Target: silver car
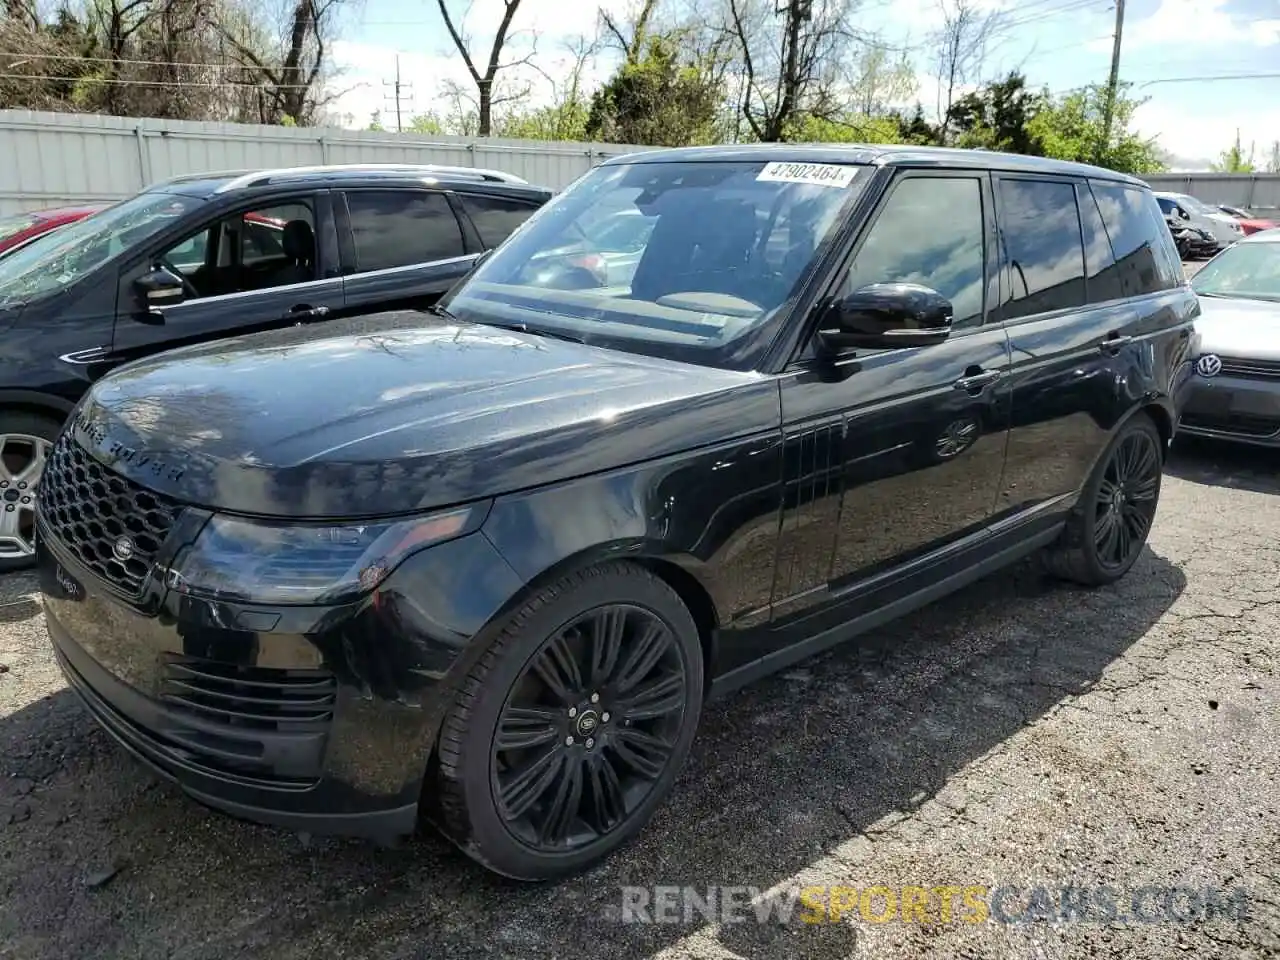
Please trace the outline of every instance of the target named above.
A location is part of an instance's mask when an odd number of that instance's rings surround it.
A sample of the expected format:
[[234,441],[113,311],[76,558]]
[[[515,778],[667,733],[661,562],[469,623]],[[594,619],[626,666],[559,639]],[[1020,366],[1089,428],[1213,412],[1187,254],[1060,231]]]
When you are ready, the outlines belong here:
[[1227,439],[1250,444],[1280,447],[1280,228],[1253,233],[1214,258],[1191,281],[1200,300],[1201,315],[1195,322],[1201,345],[1194,386],[1180,422],[1180,433]]

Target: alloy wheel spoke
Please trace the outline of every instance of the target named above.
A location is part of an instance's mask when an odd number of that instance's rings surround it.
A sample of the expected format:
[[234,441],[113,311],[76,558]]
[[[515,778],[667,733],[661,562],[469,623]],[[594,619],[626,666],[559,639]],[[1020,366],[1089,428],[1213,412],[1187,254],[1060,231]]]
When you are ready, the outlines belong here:
[[664,624],[656,620],[651,620],[646,623],[643,631],[617,675],[616,686],[620,694],[625,694],[647,677],[670,646],[673,638]]
[[534,670],[537,675],[560,702],[566,705],[575,703],[583,687],[581,672],[576,657],[563,633],[552,639],[534,661]]
[[48,444],[43,441],[36,440],[33,445],[32,455],[29,463],[12,478],[14,482],[25,482],[31,486],[38,483],[46,462],[49,450]]
[[1130,481],[1137,480],[1150,476],[1157,462],[1156,454],[1151,444],[1142,441],[1139,446],[1130,477]]
[[633,690],[631,694],[619,703],[618,711],[631,721],[637,721],[657,718],[682,710],[684,703],[684,678],[678,674],[667,674],[646,682]]
[[622,652],[626,623],[626,612],[616,607],[610,607],[596,614],[592,623],[591,647],[590,685],[597,689],[605,685],[612,677]]
[[1128,492],[1129,501],[1150,501],[1156,497],[1157,481],[1156,476],[1146,476],[1133,482],[1130,486]]
[[560,774],[565,758],[564,748],[556,746],[546,751],[517,769],[505,780],[500,781],[500,800],[506,819],[517,819],[525,814],[544,793]]
[[604,834],[618,824],[625,817],[625,799],[622,787],[616,772],[610,763],[602,757],[586,765],[587,779],[589,787],[592,825],[598,833]]
[[498,750],[515,750],[524,749],[559,740],[561,735],[557,713],[549,708],[510,706],[501,715],[495,737],[495,745]]
[[660,776],[670,757],[671,745],[652,735],[633,728],[624,728],[616,731],[611,747],[620,761],[628,766],[645,779],[655,780]]
[[1142,540],[1147,535],[1150,519],[1145,512],[1132,503],[1126,503],[1122,509],[1122,518],[1134,540]]
[[565,754],[563,766],[554,791],[549,800],[544,814],[537,828],[538,840],[544,844],[557,844],[562,843],[579,814],[583,789],[583,774],[584,762],[581,755]]

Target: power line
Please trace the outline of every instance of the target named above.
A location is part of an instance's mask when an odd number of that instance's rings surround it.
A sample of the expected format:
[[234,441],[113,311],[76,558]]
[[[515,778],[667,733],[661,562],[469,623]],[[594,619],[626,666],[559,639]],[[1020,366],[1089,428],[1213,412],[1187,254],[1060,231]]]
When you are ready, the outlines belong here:
[[92,76],[64,76],[0,73],[0,80],[12,80],[78,83],[95,83],[128,86],[173,87],[232,87],[244,89],[254,89],[265,86],[275,90],[292,89],[308,89],[313,85],[304,83],[290,84],[224,81],[158,81],[115,78],[103,78]]

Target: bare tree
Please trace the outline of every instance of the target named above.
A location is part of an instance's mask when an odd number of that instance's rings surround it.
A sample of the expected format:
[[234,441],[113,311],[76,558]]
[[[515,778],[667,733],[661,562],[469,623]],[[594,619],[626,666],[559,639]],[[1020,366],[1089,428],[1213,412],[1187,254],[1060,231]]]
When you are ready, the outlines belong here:
[[508,98],[495,98],[495,86],[500,72],[520,64],[528,63],[532,56],[532,52],[515,61],[504,64],[501,60],[504,48],[508,41],[512,23],[519,9],[521,0],[503,0],[503,15],[492,41],[487,62],[483,73],[478,69],[469,49],[469,43],[462,30],[462,21],[456,24],[448,8],[448,0],[437,0],[438,6],[454,45],[460,53],[477,89],[477,133],[481,136],[490,136],[494,104]]
[[770,142],[782,140],[790,124],[818,104],[830,103],[842,60],[854,35],[849,22],[853,0],[727,0],[728,14],[726,28],[737,49],[743,74],[741,113],[755,139]]
[[598,11],[606,42],[623,54],[625,64],[632,65],[638,62],[643,53],[646,39],[652,28],[659,4],[659,0],[639,0],[638,5],[634,5],[625,19],[611,14],[603,8]]
[[1266,166],[1267,172],[1272,173],[1280,173],[1280,141],[1273,141],[1269,153],[1269,157]]
[[934,63],[938,85],[937,108],[939,139],[944,145],[949,138],[950,114],[958,87],[979,78],[988,47],[1002,26],[1000,11],[981,11],[976,0],[939,0],[943,21],[933,38],[937,45]]
[[333,99],[334,95],[324,93],[323,85],[324,73],[328,67],[327,50],[343,0],[295,0],[284,25],[282,41],[273,49],[263,49],[263,42],[236,35],[236,29],[223,30],[227,40],[258,87],[258,109],[260,123],[292,122],[301,126],[310,123],[318,110]]

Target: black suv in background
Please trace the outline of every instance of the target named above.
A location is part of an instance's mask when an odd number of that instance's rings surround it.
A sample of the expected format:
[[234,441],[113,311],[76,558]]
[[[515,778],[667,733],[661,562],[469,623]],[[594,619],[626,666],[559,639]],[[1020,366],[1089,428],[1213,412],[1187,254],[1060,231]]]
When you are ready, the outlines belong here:
[[218,338],[400,306],[432,304],[472,267],[477,255],[501,242],[553,194],[506,173],[459,167],[374,165],[300,168],[186,176],[167,181],[38,240],[0,261],[0,572],[31,562],[35,488],[49,444],[89,384],[116,365],[162,350]]
[[[658,151],[606,162],[575,183],[485,260],[412,330],[391,313],[383,335],[331,336],[303,328],[195,347],[138,363],[95,384],[52,451],[38,514],[37,546],[47,627],[68,682],[113,736],[208,805],[301,830],[389,834],[411,831],[424,811],[468,854],[506,876],[543,879],[582,869],[635,835],[671,787],[693,740],[704,700],[843,641],[1045,547],[1052,572],[1088,586],[1114,582],[1136,563],[1156,514],[1164,457],[1192,376],[1197,307],[1150,189],[1134,179],[1097,168],[988,152],[781,145]],[[547,257],[586,257],[627,210],[649,219],[625,270],[547,269]]]

